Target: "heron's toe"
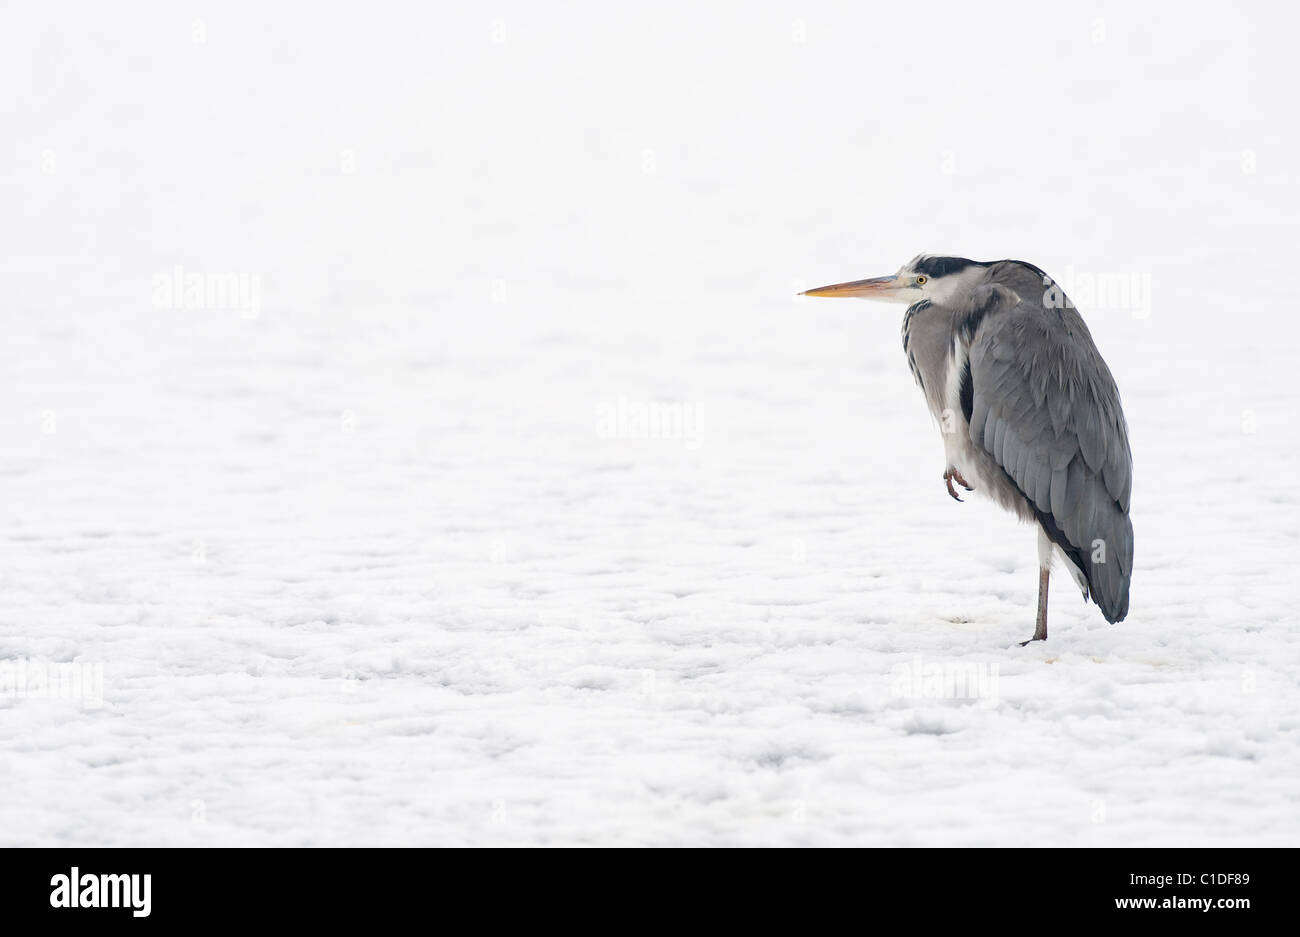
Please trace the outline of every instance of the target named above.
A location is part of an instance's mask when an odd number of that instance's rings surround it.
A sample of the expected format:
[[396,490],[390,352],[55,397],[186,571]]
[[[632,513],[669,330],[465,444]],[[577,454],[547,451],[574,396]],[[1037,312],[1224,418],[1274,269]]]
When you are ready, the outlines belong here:
[[959,502],[963,500],[956,491],[953,486],[953,478],[956,477],[961,481],[954,468],[950,468],[945,471],[943,476],[948,492],[953,499]]
[[954,466],[949,466],[945,471],[943,477],[948,491],[951,497],[958,501],[964,500],[958,495],[953,486],[954,479],[964,488],[968,491],[972,491],[975,489],[964,478],[958,470]]

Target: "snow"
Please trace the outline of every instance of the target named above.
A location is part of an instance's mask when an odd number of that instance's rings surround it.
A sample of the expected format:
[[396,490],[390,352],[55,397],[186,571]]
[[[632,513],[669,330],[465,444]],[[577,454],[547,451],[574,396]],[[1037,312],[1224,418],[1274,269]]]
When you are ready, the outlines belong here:
[[[613,9],[591,3],[424,9],[372,3],[364,15],[259,5],[12,11],[0,65],[13,105],[0,131],[4,321],[0,528],[0,841],[7,845],[1297,845],[1300,828],[1300,632],[1297,628],[1293,251],[1297,242],[1294,13],[1190,6],[1173,18],[1111,4],[889,7],[804,2]],[[1134,443],[1136,562],[1129,619],[1110,627],[1061,574],[1052,591],[1049,642],[1028,647],[1037,588],[1035,534],[989,504],[947,497],[942,445],[899,348],[899,307],[793,297],[818,284],[888,273],[920,251],[1028,259],[1066,283],[1120,383]],[[37,677],[69,670],[84,680],[71,700],[44,692]]]

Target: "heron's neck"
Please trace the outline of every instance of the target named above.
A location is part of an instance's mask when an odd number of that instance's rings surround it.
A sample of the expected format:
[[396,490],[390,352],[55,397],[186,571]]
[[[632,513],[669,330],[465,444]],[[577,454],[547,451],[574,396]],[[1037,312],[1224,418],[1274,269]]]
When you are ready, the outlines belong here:
[[931,303],[928,299],[923,299],[907,307],[902,324],[902,332],[905,350],[906,350],[910,333],[912,327],[914,316],[918,313],[930,307]]

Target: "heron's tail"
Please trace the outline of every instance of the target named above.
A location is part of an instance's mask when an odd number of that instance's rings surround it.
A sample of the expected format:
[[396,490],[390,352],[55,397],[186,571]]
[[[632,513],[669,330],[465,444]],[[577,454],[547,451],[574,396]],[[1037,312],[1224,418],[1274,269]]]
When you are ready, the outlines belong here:
[[1133,558],[1133,528],[1129,516],[1117,510],[1108,530],[1092,542],[1083,556],[1086,565],[1084,570],[1089,586],[1090,595],[1108,622],[1115,623],[1124,619],[1128,611]]

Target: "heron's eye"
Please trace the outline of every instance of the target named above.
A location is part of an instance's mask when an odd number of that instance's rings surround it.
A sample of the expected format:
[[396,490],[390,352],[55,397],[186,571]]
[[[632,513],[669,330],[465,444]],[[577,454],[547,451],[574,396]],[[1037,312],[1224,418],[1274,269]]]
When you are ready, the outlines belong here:
[[927,277],[923,275],[916,277],[916,285],[924,285],[927,281]]

